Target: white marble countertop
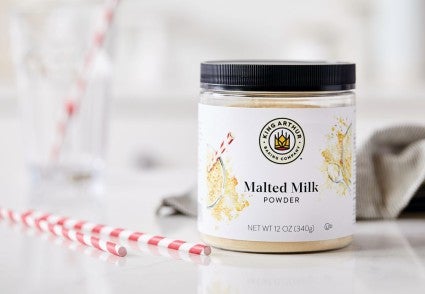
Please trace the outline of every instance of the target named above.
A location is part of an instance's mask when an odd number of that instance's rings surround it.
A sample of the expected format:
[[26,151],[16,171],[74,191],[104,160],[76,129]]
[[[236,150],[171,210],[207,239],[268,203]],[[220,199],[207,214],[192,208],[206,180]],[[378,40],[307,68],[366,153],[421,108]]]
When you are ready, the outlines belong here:
[[[313,291],[318,293],[423,293],[425,286],[425,217],[419,218],[405,218],[395,221],[358,222],[353,244],[345,249],[313,254],[291,254],[287,255],[239,253],[214,249],[211,257],[203,258],[171,257],[169,252],[162,253],[144,248],[137,250],[132,249],[127,257],[119,258],[80,246],[64,242],[59,239],[10,224],[4,221],[0,222],[0,287],[3,293],[165,293],[171,291],[178,293],[274,293],[308,293]],[[149,172],[126,171],[107,172],[105,190],[99,194],[101,201],[88,201],[89,193],[82,191],[79,195],[78,203],[63,201],[61,205],[40,204],[36,194],[21,201],[7,199],[2,195],[2,204],[17,208],[24,207],[36,202],[38,207],[101,222],[192,241],[199,241],[195,219],[178,216],[159,218],[153,213],[162,195],[182,191],[190,187],[191,170],[173,170]],[[171,179],[172,185],[163,186],[163,178]]]
[[[310,254],[291,254],[287,255],[238,253],[214,249],[211,257],[202,259],[172,258],[154,250],[132,250],[127,258],[118,258],[66,242],[0,221],[0,293],[168,293],[256,293],[355,293],[423,293],[425,286],[425,216],[413,218],[404,218],[394,221],[358,222],[353,244],[341,250]],[[135,158],[130,153],[142,146],[142,139],[133,140],[134,145],[127,144],[135,131],[148,132],[149,124],[130,119],[113,121],[112,128],[109,168],[106,174],[104,189],[97,191],[99,201],[90,200],[90,193],[84,190],[76,191],[74,200],[64,199],[59,195],[56,204],[43,203],[29,186],[26,179],[16,118],[1,118],[0,131],[7,140],[3,140],[0,155],[0,206],[19,209],[36,206],[47,210],[114,225],[191,241],[199,241],[195,219],[178,216],[159,218],[155,215],[155,210],[162,196],[188,191],[196,180],[195,169],[190,167],[194,162],[194,156],[188,159],[188,166],[182,166],[180,162],[172,162],[168,167],[160,166],[154,170],[142,170],[126,164]],[[161,126],[166,129],[173,125],[176,137],[183,132],[197,132],[193,120],[183,120],[178,123],[166,122]],[[369,123],[363,120],[358,127],[370,133]],[[189,138],[188,144],[196,144],[196,138]],[[117,134],[124,138],[116,142]],[[125,128],[128,132],[121,132]]]

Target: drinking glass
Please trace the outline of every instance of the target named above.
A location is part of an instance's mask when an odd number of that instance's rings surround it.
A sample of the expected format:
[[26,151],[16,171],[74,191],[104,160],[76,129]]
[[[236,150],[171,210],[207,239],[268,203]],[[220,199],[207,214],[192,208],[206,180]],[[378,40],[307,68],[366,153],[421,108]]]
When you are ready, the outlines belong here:
[[[107,112],[109,89],[111,77],[111,62],[105,49],[97,50],[91,66],[85,77],[80,76],[87,60],[87,53],[91,47],[95,25],[99,17],[99,6],[96,2],[82,1],[38,1],[36,5],[29,5],[16,8],[11,19],[11,41],[17,76],[17,84],[26,156],[31,177],[35,182],[61,184],[65,183],[70,184],[86,183],[99,178],[104,165],[107,124]],[[76,97],[77,89],[84,86],[84,90]],[[70,96],[76,99],[70,101]]]

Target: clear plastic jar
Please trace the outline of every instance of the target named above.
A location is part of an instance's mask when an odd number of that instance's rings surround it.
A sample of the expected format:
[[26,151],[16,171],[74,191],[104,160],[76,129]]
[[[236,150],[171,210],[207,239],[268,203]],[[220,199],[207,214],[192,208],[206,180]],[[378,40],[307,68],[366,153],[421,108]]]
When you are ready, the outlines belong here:
[[329,250],[343,247],[351,243],[355,219],[355,97],[353,90],[355,82],[355,65],[346,63],[307,63],[244,61],[204,62],[201,67],[201,91],[199,109],[198,227],[205,242],[218,248],[250,252],[303,252]]

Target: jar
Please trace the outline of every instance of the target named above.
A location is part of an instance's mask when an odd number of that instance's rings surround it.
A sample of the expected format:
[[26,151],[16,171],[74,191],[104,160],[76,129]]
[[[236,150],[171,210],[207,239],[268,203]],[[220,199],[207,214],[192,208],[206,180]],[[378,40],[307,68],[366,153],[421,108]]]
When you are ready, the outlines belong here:
[[201,64],[201,92],[199,106],[198,194],[198,227],[204,241],[212,246],[224,249],[248,252],[309,252],[341,248],[351,243],[355,222],[355,93],[355,64],[349,63],[266,61],[209,61]]

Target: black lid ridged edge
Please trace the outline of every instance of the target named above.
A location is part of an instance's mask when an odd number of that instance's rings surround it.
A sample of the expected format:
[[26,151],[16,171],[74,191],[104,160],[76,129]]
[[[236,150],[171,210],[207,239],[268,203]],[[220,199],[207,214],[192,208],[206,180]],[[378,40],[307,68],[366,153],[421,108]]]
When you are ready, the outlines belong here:
[[318,64],[248,64],[226,63],[201,63],[201,87],[205,89],[239,90],[252,91],[332,91],[349,90],[355,88],[355,64],[350,63]]

